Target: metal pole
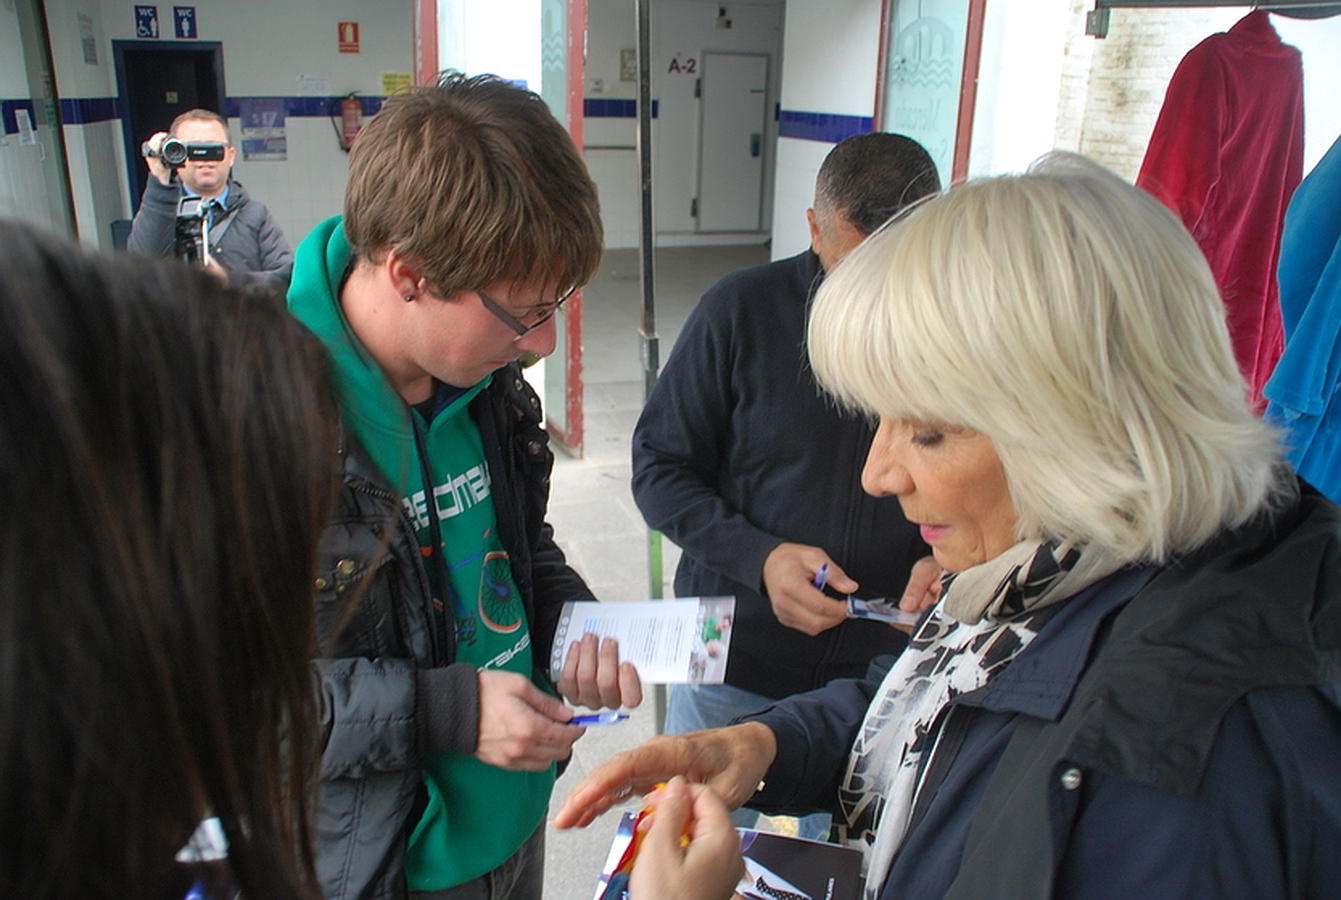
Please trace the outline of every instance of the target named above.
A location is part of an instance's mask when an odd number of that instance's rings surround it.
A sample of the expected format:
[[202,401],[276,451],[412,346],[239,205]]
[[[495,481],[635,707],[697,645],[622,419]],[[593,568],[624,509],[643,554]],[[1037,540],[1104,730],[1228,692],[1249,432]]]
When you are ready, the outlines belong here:
[[[652,201],[652,173],[650,57],[650,0],[635,0],[637,18],[638,114],[637,147],[641,196],[640,261],[642,311],[640,327],[640,347],[644,378],[644,401],[650,393],[659,371],[659,342],[655,326],[654,286],[654,225]],[[661,536],[656,530],[648,530],[648,556],[649,598],[659,598],[664,591]],[[654,703],[657,733],[661,732],[665,718],[666,691],[663,685],[654,687]]]

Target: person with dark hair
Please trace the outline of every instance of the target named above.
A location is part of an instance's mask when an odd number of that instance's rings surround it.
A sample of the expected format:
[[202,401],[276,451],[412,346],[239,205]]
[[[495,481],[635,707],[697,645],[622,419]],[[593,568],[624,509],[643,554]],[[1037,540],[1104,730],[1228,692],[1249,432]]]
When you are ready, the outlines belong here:
[[[167,132],[157,132],[145,142],[145,159],[150,175],[126,245],[134,253],[156,257],[175,256],[179,201],[184,197],[200,197],[207,203],[203,228],[207,234],[208,256],[203,262],[207,270],[226,281],[261,286],[280,294],[286,290],[292,267],[292,249],[267,206],[251,198],[241,183],[230,177],[237,150],[231,143],[227,121],[221,114],[205,109],[191,109],[174,118]],[[162,144],[171,137],[187,144],[222,144],[222,159],[188,160],[177,169],[167,164],[161,156]]]
[[[0,493],[6,511],[0,553],[0,897],[129,897],[177,900],[186,896],[318,898],[310,808],[319,757],[315,698],[306,652],[314,646],[313,567],[318,536],[336,495],[336,415],[321,345],[269,298],[248,297],[178,265],[90,255],[13,223],[0,223]],[[226,841],[226,858],[214,863],[177,862],[203,819]]]
[[[444,73],[438,84],[394,96],[361,132],[351,152],[344,216],[321,223],[299,248],[288,304],[330,349],[345,429],[344,483],[323,544],[318,576],[320,633],[331,642],[319,660],[326,696],[317,864],[327,897],[539,898],[546,810],[559,763],[584,732],[557,694],[589,707],[637,705],[642,691],[633,665],[619,662],[617,645],[584,637],[570,653],[556,693],[547,668],[563,603],[595,599],[568,564],[545,520],[552,458],[537,396],[523,378],[519,359],[550,354],[556,345],[555,313],[597,268],[603,241],[595,188],[571,139],[538,96],[497,78]],[[340,632],[346,590],[367,586],[355,612]]]
[[[684,550],[673,583],[678,596],[735,595],[736,621],[724,685],[675,685],[670,691],[665,730],[674,734],[722,725],[773,700],[821,686],[833,678],[859,676],[874,656],[900,651],[905,636],[880,622],[845,620],[846,605],[814,586],[822,567],[833,590],[870,596],[923,598],[938,570],[929,562],[917,564],[929,552],[893,498],[875,499],[862,492],[858,475],[874,430],[868,419],[839,410],[819,393],[805,359],[805,330],[810,299],[828,271],[891,215],[940,188],[933,161],[916,141],[898,134],[873,133],[850,137],[830,150],[818,173],[814,208],[807,210],[812,248],[797,256],[729,275],[706,293],[686,323],[637,423],[632,439],[633,495],[649,526],[662,531]],[[817,815],[802,822],[802,836],[818,837],[828,832],[828,815]],[[745,810],[736,822],[749,827],[757,816]]]

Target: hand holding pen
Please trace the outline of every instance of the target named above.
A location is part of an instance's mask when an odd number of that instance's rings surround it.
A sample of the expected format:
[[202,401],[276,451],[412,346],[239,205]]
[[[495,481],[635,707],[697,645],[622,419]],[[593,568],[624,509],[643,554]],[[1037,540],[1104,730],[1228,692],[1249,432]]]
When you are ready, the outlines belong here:
[[827,587],[842,593],[851,593],[859,587],[822,548],[783,541],[765,559],[761,575],[765,592],[779,621],[784,625],[812,636],[842,623],[846,617],[846,604],[823,593],[822,588]]

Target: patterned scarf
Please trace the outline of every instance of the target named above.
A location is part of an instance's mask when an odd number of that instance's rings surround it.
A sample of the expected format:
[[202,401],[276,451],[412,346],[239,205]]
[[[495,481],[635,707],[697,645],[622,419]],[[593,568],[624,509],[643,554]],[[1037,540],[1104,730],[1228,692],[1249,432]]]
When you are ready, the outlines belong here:
[[839,795],[840,809],[847,824],[839,832],[844,839],[856,841],[866,854],[866,897],[870,900],[878,895],[907,829],[924,768],[936,749],[943,712],[955,697],[983,687],[1029,644],[1059,607],[1055,605],[1120,567],[1119,563],[1094,548],[1060,547],[1051,543],[1021,542],[989,561],[945,578],[940,600],[886,676],[871,703],[853,747]]

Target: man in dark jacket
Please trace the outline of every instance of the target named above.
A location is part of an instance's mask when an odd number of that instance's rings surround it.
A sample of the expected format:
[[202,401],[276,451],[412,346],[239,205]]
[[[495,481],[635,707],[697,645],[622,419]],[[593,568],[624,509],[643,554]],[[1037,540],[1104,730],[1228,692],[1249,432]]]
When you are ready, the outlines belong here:
[[[236,151],[229,139],[227,122],[220,114],[196,108],[176,117],[168,132],[159,132],[146,141],[146,162],[150,175],[128,239],[128,250],[149,256],[170,257],[176,253],[176,228],[179,203],[183,196],[198,197],[210,202],[204,227],[208,240],[207,268],[230,282],[258,285],[280,293],[286,290],[292,266],[292,249],[266,205],[252,199],[240,183],[230,178]],[[163,144],[170,136],[186,144],[222,144],[223,159],[198,161],[191,158],[175,170],[159,155]]]
[[[523,378],[518,359],[552,353],[556,343],[555,313],[576,287],[588,281],[600,261],[602,234],[595,188],[569,136],[536,95],[490,76],[444,76],[439,85],[396,96],[363,130],[351,153],[344,215],[321,223],[298,248],[289,307],[329,348],[345,424],[344,477],[334,517],[324,533],[316,582],[326,743],[319,800],[317,866],[328,898],[540,898],[546,811],[557,767],[583,732],[545,674],[562,604],[595,599],[554,542],[545,514],[552,463],[538,398]],[[587,638],[571,653],[557,692],[584,706],[636,705],[642,697],[635,670],[618,662],[616,646]]]
[[[671,689],[665,731],[673,734],[720,726],[775,699],[820,687],[833,678],[861,676],[872,657],[901,649],[905,636],[881,623],[845,619],[846,605],[813,586],[822,566],[834,591],[900,599],[907,587],[924,591],[938,568],[923,566],[918,588],[909,583],[914,563],[929,552],[894,498],[876,499],[863,492],[859,478],[874,429],[866,418],[841,411],[819,391],[806,364],[804,338],[809,300],[827,270],[900,208],[939,189],[934,163],[918,143],[902,135],[875,133],[847,138],[828,154],[818,174],[814,208],[807,210],[812,248],[798,256],[730,275],[708,291],[690,316],[638,422],[632,443],[634,497],[649,525],[662,531],[684,551],[673,584],[679,596],[735,595],[736,623],[724,686],[676,686]],[[817,837],[828,830],[827,815],[804,821],[802,836]],[[750,825],[753,814],[738,815],[737,824]]]

